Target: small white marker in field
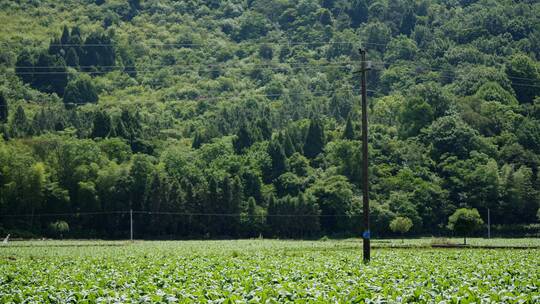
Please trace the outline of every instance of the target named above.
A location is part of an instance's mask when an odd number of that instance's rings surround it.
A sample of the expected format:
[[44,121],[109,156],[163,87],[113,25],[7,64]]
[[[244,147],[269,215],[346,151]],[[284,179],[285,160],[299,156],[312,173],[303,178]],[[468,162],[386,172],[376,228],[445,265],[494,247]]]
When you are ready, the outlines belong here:
[[9,241],[10,234],[8,234],[4,239],[2,243],[3,245],[7,245],[8,243],[8,239]]

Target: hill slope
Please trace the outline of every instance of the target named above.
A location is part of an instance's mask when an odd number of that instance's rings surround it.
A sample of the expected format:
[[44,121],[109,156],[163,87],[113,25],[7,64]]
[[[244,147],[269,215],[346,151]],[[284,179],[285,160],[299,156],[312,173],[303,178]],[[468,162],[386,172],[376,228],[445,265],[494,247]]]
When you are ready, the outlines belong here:
[[374,234],[389,234],[388,222],[398,215],[412,219],[414,234],[446,233],[447,217],[460,207],[478,208],[484,220],[489,207],[494,225],[534,224],[540,204],[540,98],[540,5],[531,1],[326,1],[149,1],[39,1],[1,2],[0,19],[5,26],[0,35],[0,124],[4,139],[0,143],[0,209],[3,216],[0,229],[29,231],[36,234],[53,233],[67,221],[72,235],[121,237],[128,228],[129,208],[136,211],[137,232],[147,236],[270,236],[301,237],[324,234],[358,233],[361,229],[359,112],[358,47],[366,47],[374,68],[369,74],[371,186]]

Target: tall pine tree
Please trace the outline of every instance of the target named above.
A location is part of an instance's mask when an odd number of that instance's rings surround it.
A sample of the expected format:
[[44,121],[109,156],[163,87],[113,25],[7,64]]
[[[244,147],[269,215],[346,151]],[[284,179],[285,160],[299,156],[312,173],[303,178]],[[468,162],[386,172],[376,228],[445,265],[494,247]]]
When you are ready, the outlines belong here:
[[400,28],[400,32],[405,35],[409,36],[412,32],[413,31],[416,24],[416,16],[413,9],[408,9],[403,16],[401,21]]
[[350,8],[348,13],[351,19],[351,26],[356,27],[365,22],[367,22],[368,18],[368,6],[366,0],[353,0],[352,2],[351,0]]
[[81,75],[74,80],[70,81],[67,85],[63,99],[65,104],[95,103],[99,100],[98,96],[97,91],[90,76],[86,75]]
[[34,58],[31,52],[25,49],[18,55],[15,65],[15,71],[18,77],[25,83],[30,84],[33,82],[34,72]]
[[65,87],[67,86],[68,78],[65,62],[63,58],[57,55],[51,55],[43,51],[39,56],[35,68],[32,85],[34,88],[47,93],[56,93],[60,96],[63,96]]
[[324,148],[325,142],[324,128],[321,121],[317,118],[311,119],[307,135],[305,140],[304,147],[304,155],[309,158],[312,159],[316,157],[322,152]]
[[8,104],[3,92],[0,92],[0,123],[6,123],[7,121],[9,112],[8,111]]
[[351,115],[349,115],[347,119],[346,126],[343,135],[343,139],[354,140],[355,138],[355,132],[354,127],[352,121]]
[[272,162],[271,179],[275,179],[285,172],[287,169],[286,158],[285,154],[281,145],[276,139],[270,142],[267,151],[271,158]]
[[93,123],[92,136],[93,137],[105,138],[109,136],[112,131],[112,123],[111,118],[107,112],[103,111],[98,111],[95,115]]
[[263,140],[267,140],[271,138],[272,134],[272,129],[268,120],[269,119],[264,118],[262,119],[258,119],[256,123],[257,128],[258,128]]
[[11,122],[11,130],[10,135],[13,137],[23,137],[29,134],[31,130],[30,124],[28,121],[27,117],[23,108],[20,104],[16,110],[14,114],[13,119]]
[[79,58],[75,49],[76,48],[69,48],[66,55],[66,65],[70,67],[78,67],[79,65]]
[[233,145],[237,153],[242,153],[245,149],[250,147],[255,141],[253,137],[253,135],[250,129],[246,124],[242,124],[239,129],[233,142]]
[[68,44],[70,40],[70,36],[69,29],[64,24],[63,30],[62,37],[61,35],[60,42],[63,46],[64,45]]
[[296,151],[291,138],[288,132],[284,132],[284,139],[282,145],[286,156],[289,157],[295,153]]

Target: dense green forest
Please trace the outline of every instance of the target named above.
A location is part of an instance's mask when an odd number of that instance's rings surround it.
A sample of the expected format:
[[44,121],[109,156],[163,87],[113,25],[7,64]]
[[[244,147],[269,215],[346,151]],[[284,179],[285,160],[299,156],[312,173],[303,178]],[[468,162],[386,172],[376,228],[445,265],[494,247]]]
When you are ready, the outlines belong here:
[[389,223],[396,217],[407,217],[414,223],[411,232],[418,235],[447,235],[448,217],[460,207],[476,207],[485,221],[489,207],[492,222],[503,233],[538,233],[540,208],[540,5],[537,1],[485,0],[181,0],[24,0],[0,2],[0,165],[0,230],[18,235],[47,235],[66,222],[71,236],[126,238],[130,209],[134,210],[135,230],[138,237],[305,237],[325,235],[357,235],[361,230],[361,154],[359,107],[359,47],[366,47],[374,68],[368,74],[371,213],[374,236],[390,235]]

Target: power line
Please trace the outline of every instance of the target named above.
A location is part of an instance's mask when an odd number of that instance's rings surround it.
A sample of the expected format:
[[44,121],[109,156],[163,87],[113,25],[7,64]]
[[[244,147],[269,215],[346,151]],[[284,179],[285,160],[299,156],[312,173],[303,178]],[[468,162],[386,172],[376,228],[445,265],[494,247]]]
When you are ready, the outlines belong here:
[[[539,82],[539,80],[531,78],[511,76],[506,75],[506,79],[507,78],[513,82],[511,82],[512,87],[513,86],[520,86],[529,87],[540,88],[540,85],[536,85],[512,81],[514,79],[521,80],[528,80],[532,82]],[[427,65],[417,64],[420,68],[431,71],[445,72],[449,72],[453,73],[457,71],[454,70],[446,69],[432,67]],[[458,78],[458,76],[443,75],[439,75],[439,77],[441,77],[449,79],[454,80]],[[376,63],[381,63],[385,67],[391,66],[391,64],[387,62],[381,61]],[[377,70],[382,70],[382,68],[378,67],[372,67]]]
[[[101,66],[97,65],[83,66],[76,66],[82,68],[127,68],[154,67],[158,68],[163,67],[196,67],[221,68],[234,67],[218,63],[200,63],[198,64],[164,64],[148,65],[142,64],[137,66],[135,65],[125,65],[127,66],[119,65]],[[326,62],[298,63],[284,63],[283,67],[310,66],[322,66],[345,65],[355,65],[358,63],[351,61],[346,61],[344,62]],[[276,67],[277,64],[273,62],[267,62],[269,63],[250,64],[246,64],[252,67]],[[19,67],[23,69],[42,68],[67,68],[71,66],[64,65],[62,66],[41,66]]]
[[[430,65],[421,63],[414,63],[418,66],[423,69],[429,70],[431,71],[448,72],[452,72],[452,73],[456,72],[455,70],[440,68],[434,67]],[[511,79],[523,80],[538,81],[538,79],[536,79],[525,77],[512,76],[506,75],[506,78]],[[379,64],[386,68],[387,67],[389,67],[393,64],[385,61],[370,61],[373,63]],[[373,66],[373,68],[379,70],[383,70],[379,67],[377,67]],[[358,62],[362,63],[362,60]],[[460,67],[456,67],[457,70]],[[491,66],[486,66],[489,67],[493,67]],[[522,84],[525,85],[527,84]]]
[[0,214],[0,217],[41,217],[62,216],[86,215],[95,215],[114,214],[118,214],[129,213],[129,211],[101,211],[99,212],[87,212],[65,213],[46,213],[14,214]]
[[[449,72],[455,72],[454,70],[439,68],[432,67],[426,66],[422,66],[422,64],[419,65],[424,68],[424,67],[432,71]],[[535,81],[536,79],[524,77],[510,76],[507,75],[506,77],[510,79],[527,80]]]
[[[228,43],[238,46],[242,46],[246,44],[251,45],[277,45],[290,46],[313,45],[354,45],[354,42],[346,41],[326,41],[304,42],[255,42],[237,43],[228,41]],[[160,47],[186,47],[209,46],[214,47],[219,46],[219,44],[205,43],[134,43],[129,46],[137,46]],[[58,47],[108,47],[117,46],[116,43],[88,44],[82,43],[76,44],[72,44],[68,43],[66,44],[48,44],[49,46]],[[380,43],[366,42],[361,42],[361,44],[367,45],[371,45],[386,46],[387,44]],[[226,44],[223,46],[231,46]]]
[[[2,214],[0,217],[16,218],[19,217],[23,218],[32,217],[44,217],[67,216],[78,216],[101,215],[113,215],[111,214],[123,215],[133,213],[133,214],[150,215],[168,215],[191,216],[209,216],[232,217],[238,217],[246,215],[242,213],[216,213],[194,212],[178,212],[156,211],[111,211],[89,212],[56,213],[45,213],[23,214]],[[349,217],[353,217],[353,215],[343,214],[280,214],[254,214],[249,216],[264,217]]]
[[[283,67],[226,67],[214,69],[208,69],[202,68],[197,70],[191,69],[180,69],[177,71],[186,72],[214,72],[237,71],[251,71],[255,69],[266,70],[279,71],[288,69],[295,68],[294,66],[290,67],[285,66]],[[14,73],[17,75],[51,75],[74,74],[88,74],[93,75],[106,74],[114,71],[115,70],[99,71],[70,71],[67,70],[63,71],[56,71],[38,72],[28,71],[22,72],[12,71],[9,73]],[[353,68],[353,65],[321,65],[317,66],[313,65],[314,66],[304,66],[300,69],[309,70],[314,70],[328,68]],[[158,70],[142,69],[144,70],[125,71],[130,74],[131,72],[139,74],[155,73]]]
[[[134,103],[163,104],[175,102],[196,101],[221,100],[228,99],[226,100],[234,99],[238,99],[256,97],[269,97],[292,96],[302,96],[322,94],[336,93],[336,90],[325,90],[323,91],[292,92],[276,94],[251,94],[244,96],[233,95],[223,96],[203,96],[191,99],[184,99],[162,100],[158,101],[146,100],[137,99],[139,100],[125,100],[131,104]],[[79,105],[106,105],[102,103],[82,103],[56,103],[56,105],[78,106]],[[340,92],[352,93],[359,92],[359,89],[350,89],[346,90],[340,90]],[[37,104],[35,103],[31,105],[42,106],[51,106],[51,104]],[[373,93],[378,93],[373,90],[367,90],[368,92]],[[0,105],[1,107],[5,105]]]
[[[511,82],[510,85],[513,86],[529,87],[536,88],[540,88],[540,85],[535,85],[523,83]],[[455,76],[439,75],[439,77],[445,78],[451,80],[455,80],[459,77]]]
[[[303,68],[306,70],[313,70],[327,68],[353,68],[357,67],[356,62],[338,62],[336,63],[328,63],[288,64],[281,66],[275,66],[271,63],[263,64],[251,64],[247,66],[238,67],[218,64],[184,64],[162,65],[143,65],[138,67],[144,69],[132,71],[127,71],[127,73],[133,72],[139,74],[155,73],[156,71],[149,68],[181,67],[180,72],[214,72],[239,71],[250,71],[255,69],[279,71],[291,68]],[[19,69],[29,70],[24,72],[10,71],[18,75],[41,75],[70,74],[74,73],[95,75],[106,74],[116,70],[94,71],[50,71],[42,72],[30,71],[30,69],[52,69],[69,68],[66,66],[35,66],[33,67],[24,67]],[[137,66],[78,66],[81,68],[90,68],[94,67],[98,68],[115,69],[124,69],[137,68]],[[455,70],[446,69],[433,67],[425,64],[418,64],[423,69],[433,71],[454,73]],[[505,76],[511,80],[515,79],[522,80],[536,81],[536,79],[523,77],[511,76]],[[373,61],[371,63],[380,64],[386,68],[392,64],[384,61]],[[525,83],[521,83],[513,82],[512,85],[538,87],[538,86]],[[373,68],[379,70],[383,68],[374,66]],[[189,67],[198,69],[186,69]]]
[[[234,45],[238,46],[249,45],[277,45],[290,46],[313,45],[354,45],[356,42],[346,41],[314,41],[310,42],[290,41],[255,41],[241,42],[228,41],[222,46],[227,46]],[[165,47],[190,47],[209,46],[213,47],[220,46],[220,44],[208,42],[209,43],[153,43],[136,42],[128,44],[131,46]],[[116,43],[99,43],[95,44],[77,43],[50,43],[47,45],[54,47],[113,47],[119,45]],[[361,41],[358,42],[362,45],[387,46],[391,41],[384,43]],[[465,28],[460,30],[462,31],[471,30],[478,30],[478,28]],[[338,15],[341,15],[343,8]]]
[[[177,212],[163,212],[141,211],[133,211],[134,214],[159,215],[171,215],[194,216],[217,216],[232,217],[236,217],[241,216],[247,214],[237,213],[199,213]],[[328,215],[326,214],[254,214],[249,216],[268,217],[352,217],[351,215],[341,214]]]
[[[154,72],[148,68],[164,68],[168,67],[197,68],[192,71],[215,71],[238,70],[249,70],[253,69],[272,70],[282,70],[290,68],[304,68],[313,69],[331,67],[358,67],[358,63],[362,63],[361,61],[357,62],[345,61],[347,62],[331,62],[323,63],[319,62],[307,63],[285,63],[280,66],[273,63],[253,64],[249,64],[242,66],[237,66],[217,64],[167,64],[130,66],[115,65],[111,66],[76,66],[78,67],[63,65],[65,66],[41,66],[19,67],[10,68],[10,73],[14,73],[18,75],[31,74],[43,74],[66,73],[106,73],[113,72],[116,70],[102,71],[52,71],[40,72],[32,71],[32,69],[56,69],[79,68],[103,68],[112,69],[116,68],[120,69],[137,68],[145,68],[141,70],[127,71],[127,73],[133,72],[137,73],[144,72]],[[371,63],[385,63],[382,61],[371,61]],[[15,71],[18,69],[23,71],[21,72]],[[187,69],[183,69],[183,71],[190,71]]]

